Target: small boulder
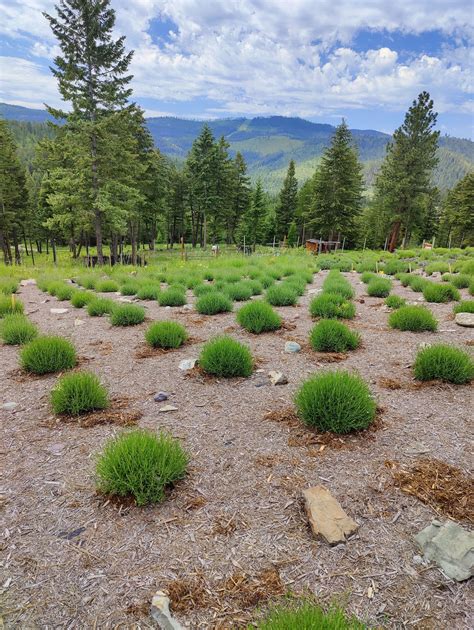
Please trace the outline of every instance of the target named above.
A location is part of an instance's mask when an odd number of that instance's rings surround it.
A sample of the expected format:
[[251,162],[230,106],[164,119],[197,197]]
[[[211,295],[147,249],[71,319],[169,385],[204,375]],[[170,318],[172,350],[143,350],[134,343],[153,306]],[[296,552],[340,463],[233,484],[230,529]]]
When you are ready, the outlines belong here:
[[288,353],[296,353],[300,352],[301,348],[300,344],[296,342],[292,341],[287,341],[285,344],[285,352]]
[[161,391],[154,396],[154,401],[157,402],[162,402],[168,400],[169,396],[169,394],[165,392]]
[[129,297],[124,296],[120,296],[117,301],[123,303],[132,303],[136,301],[136,300]]
[[173,618],[169,609],[170,600],[163,591],[157,591],[152,600],[150,613],[152,618],[157,622],[159,627],[162,630],[185,630],[181,624]]
[[28,286],[33,286],[37,284],[36,280],[31,278],[29,279],[22,280],[19,285],[23,287]]
[[457,524],[452,522],[442,523],[435,519],[431,524],[414,537],[424,554],[424,559],[433,562],[439,566],[448,577],[457,581],[465,581],[474,575],[474,532],[469,532]]
[[2,405],[2,409],[9,411],[13,411],[18,405],[18,403],[14,402],[7,402],[3,404]]
[[463,327],[467,327],[471,328],[474,327],[474,313],[471,313],[461,312],[456,314],[455,319],[455,323]]
[[277,371],[270,371],[268,375],[273,385],[283,385],[288,384],[288,380],[286,376],[281,372]]
[[74,321],[74,326],[77,327],[78,327],[85,324],[86,322],[83,320],[76,318]]
[[179,364],[179,369],[185,371],[190,370],[194,368],[197,362],[197,359],[183,359]]
[[66,308],[51,308],[50,311],[51,314],[55,314],[57,315],[64,314],[68,312],[68,309]]
[[317,536],[321,536],[331,545],[345,542],[347,537],[354,533],[358,528],[358,524],[346,514],[339,503],[330,493],[327,489],[319,485],[304,490],[303,495],[305,502],[305,508],[313,533]]
[[160,412],[164,413],[168,412],[177,411],[178,409],[178,407],[171,405],[165,405],[165,406],[160,408],[159,411]]

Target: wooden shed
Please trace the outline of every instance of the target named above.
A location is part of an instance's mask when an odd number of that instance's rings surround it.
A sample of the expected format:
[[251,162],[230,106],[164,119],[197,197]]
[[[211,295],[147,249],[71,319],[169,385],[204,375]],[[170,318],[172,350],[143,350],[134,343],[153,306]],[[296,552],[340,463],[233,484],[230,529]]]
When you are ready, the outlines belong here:
[[340,245],[340,241],[327,241],[319,239],[306,239],[306,249],[314,254],[327,253],[332,251],[336,251]]

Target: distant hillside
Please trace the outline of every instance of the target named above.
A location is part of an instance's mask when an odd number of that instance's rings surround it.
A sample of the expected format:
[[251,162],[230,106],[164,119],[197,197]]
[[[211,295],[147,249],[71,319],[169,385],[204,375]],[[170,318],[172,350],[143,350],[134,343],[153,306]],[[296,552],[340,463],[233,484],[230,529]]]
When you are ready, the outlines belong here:
[[[335,129],[332,125],[314,123],[303,119],[274,116],[268,117],[225,119],[207,121],[216,137],[224,135],[230,144],[232,153],[239,151],[244,155],[253,179],[261,178],[267,191],[276,192],[280,187],[290,159],[295,159],[298,179],[302,182],[313,174],[315,168]],[[184,160],[193,142],[205,122],[171,117],[147,118],[147,124],[156,144],[162,152],[178,160]],[[474,141],[445,136],[440,138],[439,164],[433,176],[434,183],[442,189],[450,188],[467,173],[474,170]],[[27,160],[37,137],[50,134],[45,121],[51,119],[46,111],[14,106],[0,103],[0,116],[12,121],[12,129],[21,147],[25,143],[28,125],[34,137],[27,142],[28,146],[22,157]],[[372,185],[377,171],[384,156],[387,142],[391,139],[389,135],[375,130],[361,130],[353,129],[352,133],[364,166],[367,184]]]

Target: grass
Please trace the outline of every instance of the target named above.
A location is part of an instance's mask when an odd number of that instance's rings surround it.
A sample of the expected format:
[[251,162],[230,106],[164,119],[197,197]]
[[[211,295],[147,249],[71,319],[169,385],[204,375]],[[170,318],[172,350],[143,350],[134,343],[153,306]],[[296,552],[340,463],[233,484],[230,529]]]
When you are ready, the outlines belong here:
[[194,295],[199,298],[206,294],[208,294],[216,291],[216,287],[214,285],[201,283],[196,285],[193,290]]
[[97,299],[93,293],[87,291],[81,290],[76,290],[71,298],[71,303],[73,307],[77,308],[81,308],[89,304],[92,300]]
[[199,363],[203,370],[209,374],[216,376],[228,378],[233,377],[247,377],[251,375],[253,370],[253,359],[249,348],[239,342],[228,336],[221,336],[208,341],[204,346],[200,354]]
[[113,326],[132,326],[137,325],[143,322],[145,318],[145,309],[141,306],[129,304],[126,304],[121,306],[117,306],[112,310],[110,321]]
[[135,280],[126,280],[122,285],[120,289],[120,293],[124,296],[135,296],[140,289],[141,283]]
[[390,314],[388,322],[390,327],[404,331],[421,332],[427,331],[434,332],[437,330],[437,321],[429,309],[423,306],[403,306]]
[[427,281],[423,289],[423,297],[427,302],[438,303],[445,303],[454,300],[460,300],[460,293],[454,286],[448,283],[443,284]]
[[223,288],[223,291],[228,298],[233,301],[245,301],[250,299],[253,295],[253,291],[249,284],[243,281],[229,284]]
[[0,294],[6,295],[8,296],[17,292],[19,287],[19,285],[17,281],[13,279],[5,278],[0,278]]
[[8,296],[0,295],[0,318],[12,314],[22,314],[24,310],[24,307],[22,302],[16,298],[14,294]]
[[101,383],[96,375],[89,372],[77,372],[72,374],[66,375],[60,378],[51,393],[51,405],[54,413],[58,414],[77,415],[91,411],[104,409],[109,406],[109,399],[107,391]]
[[367,288],[367,292],[369,296],[374,297],[387,297],[391,291],[392,285],[391,280],[384,278],[374,278],[369,281]]
[[31,341],[37,337],[38,333],[37,327],[29,321],[27,317],[22,314],[11,314],[4,317],[0,322],[0,336],[5,344],[10,345],[22,345]]
[[98,280],[96,276],[91,274],[85,274],[77,277],[76,280],[78,284],[89,290],[95,290],[96,287],[98,283]]
[[[297,602],[293,604],[281,605],[273,607],[262,620],[256,622],[256,629],[259,630],[366,630],[367,626],[352,616],[346,615],[342,609],[334,606],[326,610],[318,606],[311,602],[303,600],[302,602]],[[248,630],[255,627],[255,625],[248,626]]]
[[55,288],[54,293],[50,293],[53,295],[60,301],[71,300],[74,294],[78,290],[74,286],[66,283],[58,283]]
[[384,302],[386,306],[392,309],[397,309],[401,307],[406,305],[406,300],[403,298],[399,296],[395,295],[389,295],[385,300]]
[[324,352],[343,352],[356,349],[360,344],[360,334],[351,330],[343,323],[333,319],[324,319],[314,326],[310,334],[310,343],[312,348],[317,351]]
[[237,322],[244,328],[251,333],[258,334],[279,329],[282,323],[282,319],[274,310],[271,305],[261,300],[257,300],[244,306],[237,312]]
[[347,299],[351,299],[354,295],[354,291],[351,284],[346,279],[338,270],[331,270],[323,284],[323,291],[326,293],[338,294]]
[[319,317],[327,319],[343,318],[344,319],[352,319],[355,315],[356,310],[354,304],[339,294],[324,293],[313,298],[309,307],[310,313],[312,317]]
[[109,279],[104,279],[106,280],[101,280],[96,283],[95,288],[96,292],[105,292],[109,293],[114,292],[119,292],[119,286],[117,282],[113,280]]
[[429,264],[425,269],[425,271],[427,275],[431,275],[436,272],[445,273],[449,271],[450,267],[448,263],[446,262],[440,261],[438,262],[434,262]]
[[361,280],[364,284],[368,284],[371,280],[377,278],[377,274],[374,273],[369,271],[366,271],[360,274],[362,275],[360,276]]
[[281,285],[273,285],[268,288],[266,292],[265,298],[268,303],[274,306],[294,306],[298,300],[298,293],[293,286],[279,284]]
[[157,300],[161,292],[160,284],[145,283],[137,290],[136,295],[138,299],[145,300]]
[[54,373],[73,368],[77,364],[76,350],[71,342],[61,337],[49,336],[43,336],[33,340],[26,345],[20,353],[20,363],[22,368],[26,371],[40,375],[48,373]]
[[145,333],[145,339],[148,345],[155,348],[163,348],[167,349],[172,348],[178,348],[187,340],[188,336],[186,329],[180,324],[176,322],[166,321],[160,321],[151,324]]
[[422,292],[424,288],[428,281],[420,276],[412,275],[409,279],[409,285],[411,289],[415,292]]
[[474,362],[469,354],[455,347],[445,344],[437,344],[424,348],[418,352],[413,369],[416,380],[428,381],[437,379],[456,384],[464,384],[470,382],[474,377]]
[[444,282],[448,282],[454,286],[459,289],[468,288],[471,280],[470,276],[466,274],[445,274],[441,277]]
[[187,300],[184,291],[180,288],[175,286],[167,289],[161,292],[158,297],[158,301],[161,306],[165,306],[176,307],[185,305]]
[[123,433],[108,441],[97,461],[96,472],[98,490],[105,493],[122,497],[132,496],[138,506],[163,502],[165,496],[165,489],[173,484],[178,480],[185,476],[189,457],[178,441],[166,433],[162,432],[157,435],[151,432],[140,429]]
[[316,374],[304,383],[296,393],[295,400],[298,414],[304,423],[321,431],[329,431],[342,434],[361,429],[367,428],[374,420],[376,411],[376,404],[366,383],[360,377],[344,371],[330,371]]
[[456,314],[462,312],[470,313],[474,313],[474,300],[464,300],[462,301],[461,301],[453,307],[453,312]]
[[107,298],[96,297],[87,304],[87,312],[89,316],[101,316],[112,313],[116,307],[116,303],[112,300]]
[[226,294],[215,291],[205,293],[199,297],[195,304],[196,312],[207,315],[213,315],[224,312],[230,312],[233,308],[233,303]]

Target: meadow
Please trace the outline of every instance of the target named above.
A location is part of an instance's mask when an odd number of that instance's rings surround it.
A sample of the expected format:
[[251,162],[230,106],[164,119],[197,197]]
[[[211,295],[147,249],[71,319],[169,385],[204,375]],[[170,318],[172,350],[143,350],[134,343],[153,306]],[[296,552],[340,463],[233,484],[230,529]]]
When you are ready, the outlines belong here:
[[[472,328],[456,324],[456,314],[474,312],[474,249],[400,250],[394,254],[368,250],[313,256],[298,250],[264,251],[254,256],[232,255],[184,260],[161,253],[150,255],[147,266],[88,268],[73,263],[62,250],[55,265],[43,254],[31,265],[0,268],[0,365],[3,453],[6,475],[2,502],[7,534],[5,621],[12,627],[60,627],[73,617],[77,627],[154,627],[149,615],[150,602],[157,589],[169,593],[172,615],[187,628],[297,628],[314,622],[325,628],[468,628],[469,583],[449,580],[435,565],[424,563],[413,537],[435,518],[472,526],[474,514],[467,473],[472,432],[469,407],[474,375]],[[302,500],[303,489],[322,483],[360,527],[345,543],[331,546],[311,533]]]

